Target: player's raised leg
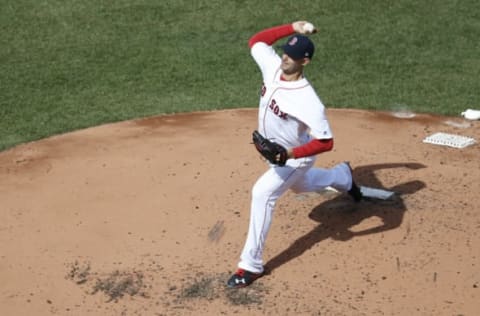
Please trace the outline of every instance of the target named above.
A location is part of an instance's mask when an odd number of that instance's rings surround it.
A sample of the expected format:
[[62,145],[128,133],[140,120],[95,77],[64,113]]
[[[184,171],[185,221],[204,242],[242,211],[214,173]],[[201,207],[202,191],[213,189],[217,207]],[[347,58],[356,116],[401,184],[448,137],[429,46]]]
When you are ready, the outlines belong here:
[[323,168],[312,168],[307,172],[305,173],[304,177],[300,179],[292,186],[292,190],[297,193],[308,192],[319,192],[328,187],[332,187],[340,191],[349,193],[356,202],[362,199],[361,193],[353,178],[352,170],[348,162],[343,162],[329,169]]

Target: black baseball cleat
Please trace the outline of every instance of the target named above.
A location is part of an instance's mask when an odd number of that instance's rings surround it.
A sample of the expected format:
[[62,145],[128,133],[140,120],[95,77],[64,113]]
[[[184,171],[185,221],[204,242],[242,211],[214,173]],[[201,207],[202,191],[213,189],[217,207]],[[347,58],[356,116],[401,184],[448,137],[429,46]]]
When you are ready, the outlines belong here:
[[352,184],[351,188],[348,192],[349,195],[353,198],[355,202],[358,202],[362,200],[363,196],[360,189],[355,182],[353,178],[353,171],[351,167],[349,162],[345,162],[349,168],[350,171],[352,176]]
[[239,268],[230,278],[227,282],[227,287],[230,288],[242,288],[248,286],[263,275],[263,273],[255,273]]

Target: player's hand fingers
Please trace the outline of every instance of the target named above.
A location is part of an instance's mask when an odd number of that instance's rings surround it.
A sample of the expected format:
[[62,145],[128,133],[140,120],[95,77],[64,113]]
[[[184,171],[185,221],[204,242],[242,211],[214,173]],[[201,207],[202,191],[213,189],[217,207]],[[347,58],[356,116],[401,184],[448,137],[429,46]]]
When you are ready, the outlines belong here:
[[297,21],[292,23],[292,26],[295,32],[298,33],[303,34],[303,27],[306,22],[307,24],[307,21]]
[[311,23],[307,21],[297,21],[293,23],[292,24],[293,28],[296,33],[304,34],[307,35],[312,34],[317,32],[317,30],[315,26]]

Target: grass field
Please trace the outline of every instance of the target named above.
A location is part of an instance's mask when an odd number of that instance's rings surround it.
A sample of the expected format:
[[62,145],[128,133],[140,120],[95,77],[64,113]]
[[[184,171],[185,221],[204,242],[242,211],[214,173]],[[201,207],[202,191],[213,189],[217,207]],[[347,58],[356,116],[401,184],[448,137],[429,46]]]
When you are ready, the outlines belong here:
[[328,107],[343,107],[387,110],[402,107],[413,111],[457,115],[468,107],[478,107],[480,60],[480,2],[475,0],[401,1],[353,1],[339,0],[307,1],[199,0],[195,1],[175,0],[154,1],[150,0],[0,0],[0,151],[20,143],[98,124],[166,113],[256,106],[260,76],[249,54],[247,40],[253,33],[266,27],[298,20],[311,20],[322,31],[313,37],[317,47],[314,62],[307,68],[307,75]]

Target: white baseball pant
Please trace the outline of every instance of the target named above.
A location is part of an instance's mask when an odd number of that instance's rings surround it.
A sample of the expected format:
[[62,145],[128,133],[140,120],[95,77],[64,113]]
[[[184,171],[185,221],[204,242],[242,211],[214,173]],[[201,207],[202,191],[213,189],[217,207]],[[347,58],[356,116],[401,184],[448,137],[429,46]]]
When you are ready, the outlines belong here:
[[252,190],[251,211],[248,233],[245,245],[241,254],[240,260],[238,267],[254,273],[262,273],[264,268],[262,257],[265,243],[270,227],[272,220],[272,216],[276,202],[280,196],[289,189],[297,193],[308,192],[318,192],[330,186],[340,191],[348,191],[352,185],[352,176],[350,168],[346,163],[341,163],[329,169],[317,168],[312,167],[316,160],[311,158],[293,159],[288,160],[284,167],[273,166],[260,177],[254,185]]

